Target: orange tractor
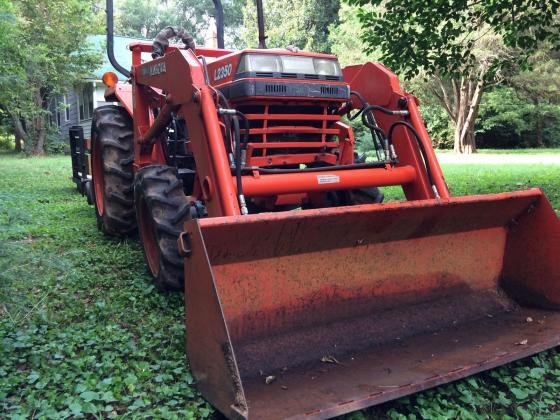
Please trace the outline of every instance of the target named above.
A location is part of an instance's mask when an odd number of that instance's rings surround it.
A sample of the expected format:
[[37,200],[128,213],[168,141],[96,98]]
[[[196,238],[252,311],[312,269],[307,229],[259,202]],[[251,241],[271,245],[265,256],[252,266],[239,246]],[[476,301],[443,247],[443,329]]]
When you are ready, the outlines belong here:
[[[470,375],[560,344],[560,221],[539,189],[481,196],[451,197],[418,110],[418,100],[400,87],[397,77],[379,63],[369,63],[341,68],[335,56],[288,49],[266,49],[261,1],[257,1],[260,48],[234,51],[223,48],[222,6],[215,0],[219,48],[199,48],[181,28],[165,28],[152,43],[131,43],[132,69],[125,69],[115,61],[112,50],[112,0],[108,0],[108,54],[114,67],[130,79],[122,84],[112,72],[104,76],[107,100],[120,103],[95,109],[92,130],[92,169],[94,200],[98,225],[107,234],[121,236],[138,230],[147,265],[156,285],[163,290],[185,290],[187,354],[198,387],[206,399],[229,418],[329,417],[366,407]],[[355,134],[344,118],[359,118],[372,135],[374,159],[365,159],[355,152]],[[379,187],[400,185],[408,201],[384,204]],[[168,45],[172,37],[181,37],[183,44]]]

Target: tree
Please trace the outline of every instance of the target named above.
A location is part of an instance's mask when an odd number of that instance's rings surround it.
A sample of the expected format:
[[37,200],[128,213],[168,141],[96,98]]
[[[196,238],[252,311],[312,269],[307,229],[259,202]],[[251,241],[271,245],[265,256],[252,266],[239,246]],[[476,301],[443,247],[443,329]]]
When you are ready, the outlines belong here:
[[[330,52],[329,33],[330,25],[338,22],[339,0],[333,0],[287,0],[283,1],[271,0],[264,5],[265,24],[267,39],[267,47],[285,47],[289,45],[293,45],[301,49],[320,52]],[[253,0],[248,0],[243,10],[243,26],[240,37],[245,47],[256,47],[258,43],[258,32],[256,14],[256,7]]]
[[21,152],[22,142],[27,139],[22,136],[21,130],[16,130],[21,127],[21,122],[15,110],[15,98],[13,93],[16,89],[22,91],[24,86],[24,74],[22,70],[22,59],[18,45],[18,38],[19,32],[14,7],[10,0],[0,0],[0,44],[0,54],[3,58],[0,62],[0,113],[2,113],[4,122],[9,119],[11,127],[14,132],[16,140],[16,150]]
[[535,105],[532,101],[528,101],[522,94],[508,86],[499,86],[485,94],[480,107],[480,117],[477,122],[476,127],[477,141],[485,147],[492,148],[546,147],[560,147],[560,106],[552,103],[542,102]]
[[540,49],[529,59],[530,69],[523,71],[515,75],[510,79],[509,83],[517,92],[521,99],[527,101],[534,106],[535,111],[534,118],[536,123],[535,130],[537,147],[542,147],[546,145],[545,136],[546,123],[552,115],[558,114],[558,107],[553,106],[560,104],[560,51],[555,51],[546,46]]
[[77,81],[81,79],[99,64],[101,55],[93,51],[85,41],[92,14],[90,2],[83,0],[21,0],[9,5],[17,22],[16,28],[2,48],[3,58],[10,69],[9,77],[13,82],[4,84],[0,97],[0,107],[10,114],[16,136],[33,148],[33,154],[44,154],[48,128],[48,104],[51,98],[65,92]]
[[344,66],[354,64],[360,64],[369,61],[379,61],[382,54],[381,50],[377,49],[366,53],[366,45],[361,39],[356,37],[356,28],[360,28],[360,22],[358,16],[358,7],[342,3],[339,10],[338,22],[332,23],[329,27],[329,33],[328,40],[331,52],[337,56],[341,65]]
[[[155,0],[125,0],[122,5],[116,12],[116,30],[123,35],[135,37],[154,38],[158,32],[167,26],[180,26],[186,29],[194,38],[198,44],[203,44],[204,36],[209,26],[210,18],[214,13],[214,3],[210,0],[171,0],[167,1]],[[245,0],[223,0],[225,36],[227,42],[231,45],[237,41],[239,31],[239,27],[242,23],[242,7]]]
[[[500,83],[512,74],[514,69],[514,64],[520,54],[515,50],[504,46],[499,38],[491,34],[485,34],[476,40],[472,53],[471,64],[460,73],[449,75],[432,74],[425,85],[439,100],[452,122],[454,130],[454,152],[471,154],[476,151],[475,135],[474,131],[475,123],[484,91],[493,86]],[[495,67],[502,61],[501,68]]]
[[[117,18],[115,23],[116,29],[121,35],[135,37],[139,37],[154,38],[160,30],[158,23],[160,19],[158,6],[157,2],[150,0],[125,0],[119,10],[115,13]],[[176,18],[175,16],[172,23],[171,21],[169,25],[175,24]]]
[[[489,83],[494,83],[515,65],[523,63],[537,48],[541,42],[548,40],[556,46],[560,45],[560,22],[558,18],[560,0],[541,2],[531,0],[482,2],[477,0],[448,1],[444,0],[348,0],[350,4],[362,6],[359,16],[363,31],[362,37],[369,52],[380,46],[383,51],[383,62],[409,79],[423,71],[427,75],[436,78],[438,94],[455,124],[455,150],[464,153],[475,152],[474,125],[483,92]],[[375,6],[374,11],[362,8],[366,4]]]

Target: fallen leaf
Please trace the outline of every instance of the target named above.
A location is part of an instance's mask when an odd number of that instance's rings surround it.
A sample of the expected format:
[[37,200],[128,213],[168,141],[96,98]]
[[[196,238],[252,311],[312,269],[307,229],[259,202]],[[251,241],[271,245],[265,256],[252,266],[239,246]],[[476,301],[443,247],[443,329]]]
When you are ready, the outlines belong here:
[[533,322],[533,319],[531,317],[527,317],[526,320],[526,322],[531,323],[529,322]]
[[527,339],[523,339],[525,340],[522,340],[518,342],[514,343],[517,345],[526,345],[528,344],[528,340]]
[[281,389],[286,390],[288,389],[288,387],[283,385],[282,384]]
[[276,380],[276,377],[271,375],[272,376],[267,376],[265,379],[265,384],[270,384]]
[[322,362],[327,363],[331,363],[340,364],[340,363],[335,357],[328,355],[327,356],[323,356],[321,359]]

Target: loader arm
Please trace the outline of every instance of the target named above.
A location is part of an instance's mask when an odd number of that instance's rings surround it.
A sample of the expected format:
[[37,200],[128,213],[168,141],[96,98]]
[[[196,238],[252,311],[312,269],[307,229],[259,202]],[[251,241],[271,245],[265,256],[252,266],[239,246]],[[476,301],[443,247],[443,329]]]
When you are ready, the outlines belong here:
[[[350,85],[352,91],[358,92],[371,104],[395,110],[402,109],[407,110],[410,116],[409,121],[415,129],[426,153],[427,163],[432,173],[433,181],[441,198],[449,198],[449,192],[426,130],[418,109],[418,101],[414,96],[403,91],[396,75],[380,64],[371,62],[362,65],[350,66],[343,70],[346,80]],[[425,199],[433,197],[433,192],[425,170],[426,166],[417,143],[409,131],[399,126],[394,139],[394,145],[399,157],[399,165],[409,165],[419,169],[417,182],[403,185],[403,189],[407,200]],[[385,114],[374,110],[375,119],[386,133],[394,122],[398,121],[400,117]],[[355,109],[360,107],[354,96],[353,100]]]

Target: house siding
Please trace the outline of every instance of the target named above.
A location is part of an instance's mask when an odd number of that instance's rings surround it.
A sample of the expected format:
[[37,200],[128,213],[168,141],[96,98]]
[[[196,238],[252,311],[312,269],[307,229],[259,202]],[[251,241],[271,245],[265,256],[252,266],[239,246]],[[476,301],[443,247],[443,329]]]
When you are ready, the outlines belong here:
[[60,134],[63,139],[68,139],[70,126],[76,125],[78,120],[78,116],[77,99],[76,92],[73,90],[67,93],[67,97],[69,113],[69,119],[67,120],[63,116],[63,123],[59,126],[59,130]]
[[[77,86],[68,93],[68,102],[70,114],[68,120],[63,119],[58,127],[60,135],[66,142],[69,142],[69,129],[73,126],[78,125],[83,127],[85,138],[91,138],[91,118],[80,121],[79,114],[78,93],[81,86]],[[116,72],[106,56],[102,65],[93,72],[89,78],[84,78],[84,83],[93,83],[93,109],[101,106],[110,104],[119,105],[118,103],[105,101],[104,95],[105,87],[100,79],[105,72],[109,71]],[[148,41],[144,39],[114,36],[114,51],[118,62],[126,68],[130,68],[132,64],[132,55],[128,47],[129,43],[137,41]],[[92,35],[88,37],[88,41],[99,48],[102,47],[106,39],[105,35]],[[146,59],[151,59],[150,55],[146,54]],[[56,114],[53,119],[56,121]],[[51,113],[55,109],[51,108]]]
[[[69,112],[69,119],[67,120],[63,119],[59,129],[60,136],[67,141],[69,141],[69,129],[73,126],[82,126],[84,133],[84,138],[91,138],[91,126],[92,120],[91,118],[80,120],[79,115],[78,93],[83,85],[80,85],[68,92],[67,97]],[[101,81],[89,81],[85,83],[93,83],[93,109],[105,105],[118,104],[113,102],[107,102],[104,97],[105,87]]]

